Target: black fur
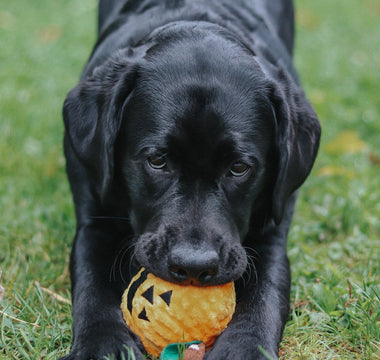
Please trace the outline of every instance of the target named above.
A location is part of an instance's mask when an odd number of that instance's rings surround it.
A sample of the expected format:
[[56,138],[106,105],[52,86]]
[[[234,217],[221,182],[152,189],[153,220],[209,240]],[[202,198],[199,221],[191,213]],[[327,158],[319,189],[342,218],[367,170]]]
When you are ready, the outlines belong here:
[[317,117],[302,91],[292,64],[293,36],[293,8],[291,0],[128,0],[103,0],[99,8],[99,39],[77,86],[68,94],[64,106],[65,137],[64,144],[68,174],[76,208],[77,228],[71,259],[74,332],[72,351],[64,359],[100,359],[108,353],[115,353],[120,358],[124,343],[133,349],[137,359],[142,359],[142,345],[125,325],[120,309],[121,294],[140,265],[168,281],[205,286],[235,281],[238,301],[232,321],[204,359],[264,359],[261,347],[275,359],[288,311],[290,275],[286,251],[286,241],[298,189],[310,172],[318,149],[320,129]]

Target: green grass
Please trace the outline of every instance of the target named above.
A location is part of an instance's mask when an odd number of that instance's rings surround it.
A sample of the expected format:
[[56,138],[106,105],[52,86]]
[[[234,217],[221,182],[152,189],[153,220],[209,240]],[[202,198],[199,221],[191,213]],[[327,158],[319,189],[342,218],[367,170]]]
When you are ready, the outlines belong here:
[[281,352],[284,359],[380,359],[380,188],[379,184],[380,104],[378,99],[380,79],[380,38],[374,35],[380,30],[378,19],[380,12],[380,3],[376,1],[348,1],[342,2],[320,1],[298,1],[297,15],[298,29],[296,60],[306,91],[314,105],[322,123],[323,134],[320,152],[312,174],[301,193],[293,226],[289,238],[289,255],[292,266],[292,311],[285,332]]
[[[292,266],[292,306],[281,349],[282,359],[380,359],[380,149],[380,106],[379,95],[380,73],[380,4],[378,0],[348,0],[337,2],[326,0],[298,0],[296,62],[306,91],[322,122],[323,134],[321,149],[314,169],[300,195],[296,216],[289,238],[289,255]],[[55,359],[69,351],[71,335],[70,305],[49,295],[41,286],[69,300],[68,258],[75,225],[71,198],[64,171],[64,159],[62,155],[62,133],[61,106],[66,93],[75,83],[95,39],[96,2],[92,0],[0,1],[0,283],[5,293],[0,303],[0,359]]]

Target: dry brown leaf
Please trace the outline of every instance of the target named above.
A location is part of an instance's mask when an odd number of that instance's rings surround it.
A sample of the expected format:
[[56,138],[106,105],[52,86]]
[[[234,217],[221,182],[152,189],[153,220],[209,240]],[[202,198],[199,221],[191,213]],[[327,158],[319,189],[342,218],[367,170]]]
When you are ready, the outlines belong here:
[[328,165],[321,168],[317,171],[317,175],[324,177],[333,176],[344,176],[351,179],[355,177],[355,173],[353,170],[343,167]]
[[328,154],[333,155],[343,155],[347,153],[358,153],[362,152],[366,149],[367,145],[358,135],[355,131],[351,130],[347,130],[342,132],[331,141],[325,146],[325,150]]
[[9,30],[12,28],[15,22],[15,18],[13,14],[7,11],[1,10],[0,13],[0,29]]
[[62,32],[61,28],[55,25],[49,25],[41,30],[38,34],[39,38],[41,41],[46,43],[48,42],[52,42],[57,40],[62,37]]
[[370,153],[369,156],[369,160],[371,164],[376,166],[380,166],[380,157],[373,153]]
[[310,99],[313,104],[323,104],[326,100],[326,95],[324,91],[317,89],[315,89],[310,92]]
[[319,27],[320,21],[318,17],[313,13],[309,10],[305,8],[299,7],[296,12],[296,19],[299,24],[303,27],[310,30],[313,30]]

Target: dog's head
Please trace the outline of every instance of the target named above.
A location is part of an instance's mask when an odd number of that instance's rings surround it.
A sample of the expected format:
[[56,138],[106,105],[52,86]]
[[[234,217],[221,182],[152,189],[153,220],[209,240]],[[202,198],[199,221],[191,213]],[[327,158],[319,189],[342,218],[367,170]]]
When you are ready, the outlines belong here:
[[203,285],[220,284],[239,278],[247,266],[247,257],[242,243],[251,230],[273,220],[279,225],[287,198],[303,183],[311,168],[318,148],[319,128],[316,116],[299,87],[284,72],[273,65],[260,61],[241,44],[209,31],[190,36],[172,31],[170,36],[166,33],[137,60],[132,60],[133,51],[129,50],[103,64],[69,93],[64,106],[64,116],[68,138],[78,158],[94,177],[99,201],[106,203],[108,196],[115,196],[116,183],[121,184],[127,196],[125,207],[132,228],[137,237],[136,256],[139,263],[160,277],[171,281]]

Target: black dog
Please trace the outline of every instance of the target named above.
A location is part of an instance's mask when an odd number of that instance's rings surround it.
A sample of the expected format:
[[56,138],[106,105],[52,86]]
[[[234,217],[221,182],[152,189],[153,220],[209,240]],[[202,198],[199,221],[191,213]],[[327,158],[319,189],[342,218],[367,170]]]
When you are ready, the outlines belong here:
[[120,309],[121,296],[129,281],[140,266],[171,282],[204,286],[235,281],[238,301],[233,319],[204,359],[264,359],[262,348],[275,359],[288,311],[290,274],[286,251],[286,241],[298,189],[310,172],[318,149],[320,130],[318,119],[300,87],[291,57],[293,46],[293,6],[290,0],[100,0],[99,23],[99,39],[79,83],[68,95],[64,105],[65,137],[64,143],[68,174],[74,198],[77,220],[77,229],[71,260],[74,330],[73,348],[65,359],[102,359],[105,354],[114,353],[119,359],[125,344],[132,348],[138,360],[144,356],[142,346],[123,321]]

